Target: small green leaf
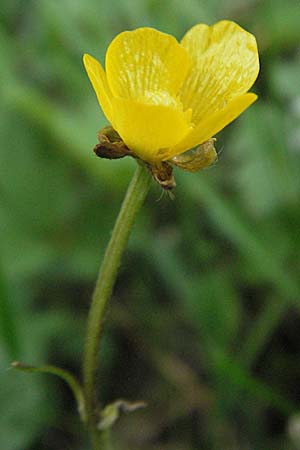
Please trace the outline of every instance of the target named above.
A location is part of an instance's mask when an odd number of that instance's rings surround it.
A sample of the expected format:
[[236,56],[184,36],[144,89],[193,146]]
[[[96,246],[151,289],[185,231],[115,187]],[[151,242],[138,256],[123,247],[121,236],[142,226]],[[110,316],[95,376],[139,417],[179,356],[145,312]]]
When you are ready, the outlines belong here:
[[132,403],[125,400],[118,400],[106,406],[101,413],[100,421],[97,426],[98,430],[102,430],[101,431],[109,429],[118,419],[122,413],[132,412],[142,408],[146,408],[146,402],[136,402]]
[[78,411],[81,419],[85,423],[87,420],[85,406],[85,402],[82,388],[77,379],[69,372],[56,366],[48,365],[36,367],[23,364],[17,361],[11,362],[11,367],[15,369],[27,372],[33,372],[46,373],[58,376],[66,382],[72,391],[77,402]]

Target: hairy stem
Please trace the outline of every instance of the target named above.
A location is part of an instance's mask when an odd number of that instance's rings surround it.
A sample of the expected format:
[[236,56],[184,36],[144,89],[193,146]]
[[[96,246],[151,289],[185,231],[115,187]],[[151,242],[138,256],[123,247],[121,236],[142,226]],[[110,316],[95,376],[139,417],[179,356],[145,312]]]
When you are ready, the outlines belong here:
[[95,384],[95,379],[98,362],[98,356],[100,341],[103,329],[103,320],[109,298],[110,298],[123,252],[126,246],[134,221],[135,217],[145,198],[150,186],[151,177],[146,168],[142,165],[138,164],[135,173],[129,186],[116,222],[101,265],[93,296],[88,318],[83,365],[83,370],[84,392],[89,428],[92,434],[92,438],[94,445],[94,450],[103,450],[109,447],[102,443],[105,441],[103,433],[96,431],[96,425],[97,417],[96,413],[97,399]]

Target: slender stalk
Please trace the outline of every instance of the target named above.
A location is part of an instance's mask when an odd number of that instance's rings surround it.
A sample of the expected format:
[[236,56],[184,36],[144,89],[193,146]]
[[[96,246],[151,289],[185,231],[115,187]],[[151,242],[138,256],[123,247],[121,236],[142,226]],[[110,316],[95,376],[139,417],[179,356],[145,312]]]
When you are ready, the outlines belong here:
[[89,428],[91,432],[95,450],[102,450],[107,449],[103,433],[96,431],[96,411],[97,402],[95,384],[95,379],[98,360],[98,355],[100,340],[103,329],[103,320],[109,298],[110,298],[123,252],[127,243],[134,221],[135,217],[145,198],[150,186],[151,178],[146,168],[139,163],[128,189],[122,205],[103,259],[100,269],[93,296],[88,318],[83,365],[83,371],[84,391]]
[[95,450],[113,450],[111,444],[110,436],[110,432],[109,430],[101,431],[101,432],[95,428],[90,428],[92,447]]

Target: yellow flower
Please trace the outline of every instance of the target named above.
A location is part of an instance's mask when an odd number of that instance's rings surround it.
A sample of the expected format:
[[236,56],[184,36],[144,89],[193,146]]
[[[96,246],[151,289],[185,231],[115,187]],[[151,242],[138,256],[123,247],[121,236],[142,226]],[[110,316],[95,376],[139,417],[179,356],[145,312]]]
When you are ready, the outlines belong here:
[[84,54],[84,64],[102,109],[106,117],[128,148],[139,158],[151,164],[167,161],[194,147],[207,141],[237,117],[256,100],[257,96],[248,92],[256,79],[259,71],[259,61],[256,40],[252,35],[233,22],[224,20],[210,26],[199,24],[189,30],[179,44],[174,37],[151,28],[140,28],[133,31],[122,32],[112,41],[107,50],[105,63],[106,73],[98,61],[89,55]]

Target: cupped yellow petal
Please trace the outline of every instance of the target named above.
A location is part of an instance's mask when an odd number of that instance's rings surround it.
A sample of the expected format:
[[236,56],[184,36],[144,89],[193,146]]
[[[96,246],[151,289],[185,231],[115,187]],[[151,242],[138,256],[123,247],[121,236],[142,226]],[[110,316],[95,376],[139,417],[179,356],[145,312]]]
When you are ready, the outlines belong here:
[[131,99],[117,98],[113,98],[113,109],[114,113],[113,120],[116,129],[125,143],[137,156],[146,161],[150,162],[154,162],[161,159],[158,155],[158,151],[163,148],[173,146],[182,139],[190,131],[189,114],[176,109],[161,105],[156,105],[137,102]]
[[111,101],[112,95],[108,85],[106,75],[100,63],[96,59],[86,53],[83,58],[84,65],[89,78],[96,94],[100,105],[104,114],[108,121],[112,123],[112,106]]
[[160,152],[160,156],[162,160],[167,160],[206,141],[212,137],[235,119],[248,107],[257,99],[257,95],[253,93],[247,93],[234,99],[224,108],[208,116],[199,122],[193,130],[188,134],[176,145],[166,150]]
[[189,68],[189,58],[186,51],[177,41],[174,37],[151,28],[140,28],[133,31],[127,31],[120,34],[114,39],[107,50],[106,59],[106,72],[109,85],[114,96],[118,97],[129,98],[142,102],[146,99],[148,103],[158,103],[155,97],[156,93],[165,93],[170,97],[175,99]]
[[192,108],[193,112],[192,121],[196,124],[201,121],[207,116],[223,108],[235,98],[245,93],[250,89],[257,77],[259,70],[259,61],[256,41],[254,36],[233,22],[225,20],[209,26],[202,24],[197,25],[187,32],[181,43],[188,53],[192,62],[190,70],[181,89],[181,98],[184,108]]

